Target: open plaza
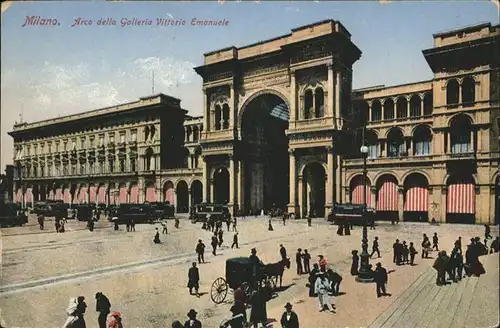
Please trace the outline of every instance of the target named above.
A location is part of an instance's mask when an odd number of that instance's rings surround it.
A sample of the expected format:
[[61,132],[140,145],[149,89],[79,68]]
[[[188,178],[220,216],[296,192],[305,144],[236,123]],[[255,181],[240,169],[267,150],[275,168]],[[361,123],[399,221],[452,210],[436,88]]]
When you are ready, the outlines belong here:
[[[370,245],[376,235],[380,239],[381,259],[373,258],[371,264],[379,262],[390,272],[387,288],[390,297],[377,298],[375,284],[358,283],[350,273],[352,250],[360,250],[362,227],[354,227],[349,236],[336,235],[336,227],[320,219],[314,219],[310,228],[305,220],[287,221],[285,227],[281,220],[272,220],[274,231],[268,231],[268,217],[242,217],[238,222],[240,249],[230,249],[234,232],[224,231],[223,246],[214,257],[207,250],[204,264],[200,264],[200,298],[190,295],[187,286],[187,274],[192,262],[196,260],[195,246],[199,238],[209,246],[211,233],[200,228],[202,223],[192,224],[188,219],[181,219],[179,229],[174,228],[172,220],[168,222],[168,234],[161,234],[162,244],[153,244],[155,225],[137,225],[136,232],[127,232],[122,225],[119,231],[114,231],[111,223],[101,218],[93,232],[87,230],[84,222],[68,220],[66,233],[55,233],[52,220],[46,220],[45,231],[40,231],[35,219],[31,216],[27,227],[2,228],[2,284],[0,288],[1,325],[8,328],[21,327],[46,328],[61,327],[66,318],[65,309],[70,297],[85,296],[88,307],[85,317],[88,327],[98,327],[94,295],[101,291],[110,299],[112,310],[122,313],[124,327],[169,327],[174,320],[186,321],[188,309],[195,309],[204,327],[218,328],[222,321],[231,317],[230,308],[234,301],[230,291],[224,303],[215,305],[210,298],[211,285],[216,278],[225,276],[225,261],[229,258],[250,255],[251,248],[256,248],[257,254],[265,264],[278,262],[280,258],[279,245],[283,243],[292,262],[291,268],[284,271],[283,288],[277,288],[275,297],[267,303],[267,311],[270,322],[280,319],[286,303],[290,302],[300,319],[301,327],[407,327],[403,313],[413,314],[412,327],[493,327],[498,321],[498,254],[489,255],[483,260],[487,273],[480,277],[465,278],[458,283],[439,287],[435,285],[435,272],[431,267],[437,252],[433,252],[430,259],[422,259],[417,255],[414,266],[393,264],[392,244],[396,240],[414,242],[418,251],[423,232],[430,236],[436,232],[439,237],[439,248],[450,252],[456,239],[461,236],[465,244],[470,238],[484,235],[483,226],[465,225],[434,225],[418,223],[381,224],[369,232]],[[298,248],[307,249],[312,256],[312,263],[317,262],[317,255],[324,255],[327,261],[343,278],[340,288],[341,295],[334,298],[337,313],[317,312],[317,299],[308,296],[307,275],[296,275],[295,255]],[[404,307],[390,324],[369,325],[391,308],[392,304]],[[448,293],[454,305],[448,305],[450,299],[444,298],[433,308],[433,288],[440,293]],[[440,316],[449,312],[456,320],[462,310],[463,320],[452,325]],[[405,295],[416,284],[422,295],[409,295],[420,302],[410,303]],[[499,231],[494,226],[492,233],[496,237]]]

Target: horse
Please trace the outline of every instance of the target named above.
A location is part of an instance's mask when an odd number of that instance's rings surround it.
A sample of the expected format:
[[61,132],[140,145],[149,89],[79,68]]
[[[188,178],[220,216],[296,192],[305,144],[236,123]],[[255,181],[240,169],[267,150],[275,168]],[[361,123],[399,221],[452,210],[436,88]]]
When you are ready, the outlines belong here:
[[264,268],[263,273],[269,277],[270,278],[279,277],[280,281],[280,287],[282,287],[282,279],[285,268],[290,269],[290,258],[285,258],[287,259],[283,259],[276,263],[271,263],[264,266]]

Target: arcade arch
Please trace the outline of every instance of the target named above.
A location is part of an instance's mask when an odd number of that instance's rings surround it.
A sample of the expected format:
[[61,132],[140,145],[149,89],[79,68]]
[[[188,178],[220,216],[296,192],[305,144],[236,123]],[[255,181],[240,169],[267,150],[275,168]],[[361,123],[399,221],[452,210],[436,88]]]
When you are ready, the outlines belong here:
[[429,218],[428,212],[429,208],[429,195],[428,190],[429,186],[427,178],[420,173],[410,173],[405,179],[403,184],[404,188],[404,210],[403,215],[404,221],[428,222]]
[[229,172],[226,167],[221,167],[216,169],[213,176],[214,190],[214,203],[221,204],[227,204],[229,201]]
[[191,205],[193,206],[202,203],[203,192],[202,187],[203,187],[202,182],[198,180],[194,180],[191,184]]
[[163,188],[164,200],[168,202],[169,202],[169,204],[175,205],[175,192],[174,185],[172,181],[166,181],[164,184]]
[[326,173],[324,168],[319,162],[313,162],[305,165],[303,172],[303,184],[298,188],[303,188],[302,195],[303,199],[298,201],[303,204],[302,209],[302,214],[311,217],[325,217],[325,196],[326,188],[325,190]]
[[446,182],[447,187],[446,218],[446,222],[451,223],[456,223],[475,224],[475,219],[476,207],[475,182],[474,177],[470,174],[461,173],[459,174],[454,174],[449,176]]
[[179,213],[188,213],[189,211],[189,194],[188,187],[187,183],[183,180],[182,180],[177,183],[176,191],[177,197],[176,212]]

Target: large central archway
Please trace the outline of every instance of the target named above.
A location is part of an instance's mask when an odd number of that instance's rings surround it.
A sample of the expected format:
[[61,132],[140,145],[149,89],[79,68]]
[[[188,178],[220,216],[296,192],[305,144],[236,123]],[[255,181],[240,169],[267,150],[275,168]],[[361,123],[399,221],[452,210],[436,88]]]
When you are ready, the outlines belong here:
[[258,211],[262,209],[268,209],[274,206],[285,209],[288,201],[288,183],[289,179],[288,160],[288,138],[284,132],[288,128],[289,110],[285,101],[277,95],[271,94],[262,94],[251,100],[244,110],[241,123],[242,127],[242,142],[245,150],[244,155],[245,207],[247,211]]

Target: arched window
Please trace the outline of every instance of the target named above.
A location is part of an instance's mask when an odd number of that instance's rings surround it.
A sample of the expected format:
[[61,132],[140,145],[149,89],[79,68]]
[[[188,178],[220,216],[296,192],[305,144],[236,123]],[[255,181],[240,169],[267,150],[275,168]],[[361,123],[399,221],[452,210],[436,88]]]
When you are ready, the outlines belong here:
[[427,155],[431,154],[432,150],[432,134],[429,128],[425,126],[420,126],[416,128],[413,136],[414,140],[414,155],[420,156],[423,155]]
[[315,90],[315,117],[319,118],[324,116],[324,92],[322,88],[321,87],[317,87]]
[[149,137],[150,133],[150,130],[149,126],[146,126],[144,129],[144,140],[147,141]]
[[387,138],[388,150],[388,157],[395,157],[402,156],[406,153],[406,149],[404,140],[403,135],[400,129],[394,128],[389,133]]
[[386,99],[384,103],[384,120],[390,120],[394,119],[394,101],[390,98],[388,99]]
[[463,106],[472,106],[475,101],[475,82],[473,78],[471,77],[466,77],[463,79],[462,86],[462,102]]
[[459,84],[455,79],[451,79],[448,83],[446,87],[446,101],[447,105],[457,105],[459,100]]
[[397,118],[406,118],[407,116],[407,99],[404,97],[399,97],[397,101]]
[[472,128],[470,120],[464,116],[460,116],[452,121],[450,130],[451,136],[450,135],[451,145],[451,153],[455,154],[462,153],[468,153],[472,151],[471,138],[471,134]]
[[223,124],[222,128],[224,129],[228,129],[229,127],[229,119],[230,113],[228,104],[224,104],[222,110],[223,120]]
[[194,126],[193,129],[193,141],[196,142],[199,140],[199,131],[197,126]]
[[372,109],[371,107],[372,113],[372,122],[381,121],[382,117],[381,112],[381,105],[379,101],[374,101],[372,104]]
[[313,111],[313,95],[312,90],[306,90],[304,97],[304,119],[308,119],[313,117],[310,116],[312,116],[311,114]]
[[410,116],[413,117],[419,117],[422,115],[421,112],[421,100],[420,96],[417,95],[413,95],[410,100]]
[[153,152],[152,148],[148,148],[145,153],[145,157],[144,160],[145,160],[145,164],[144,166],[146,171],[152,170],[154,165],[152,162]]
[[424,116],[431,115],[432,115],[433,109],[433,103],[432,94],[430,93],[426,93],[424,96]]
[[378,141],[377,135],[372,131],[367,131],[366,135],[365,136],[365,143],[368,148],[368,151],[367,158],[379,158],[380,156],[380,145]]
[[215,118],[214,116],[215,122],[215,130],[221,130],[221,109],[220,105],[216,105],[215,108]]
[[154,125],[151,125],[150,128],[150,137],[153,141],[155,137],[155,134],[156,130]]
[[191,140],[192,130],[190,126],[187,126],[186,129],[186,138],[185,142],[190,142]]

